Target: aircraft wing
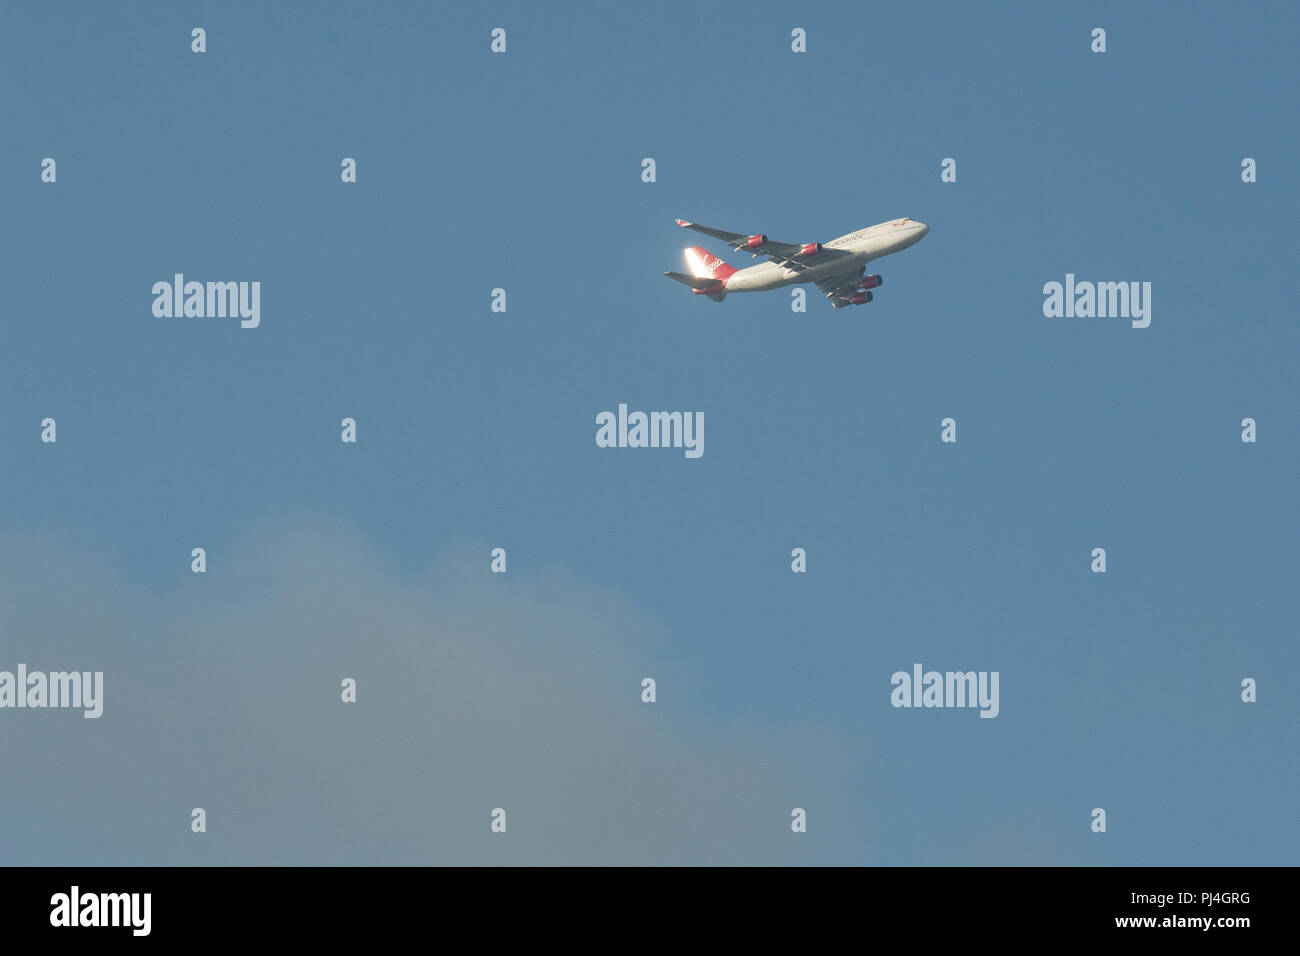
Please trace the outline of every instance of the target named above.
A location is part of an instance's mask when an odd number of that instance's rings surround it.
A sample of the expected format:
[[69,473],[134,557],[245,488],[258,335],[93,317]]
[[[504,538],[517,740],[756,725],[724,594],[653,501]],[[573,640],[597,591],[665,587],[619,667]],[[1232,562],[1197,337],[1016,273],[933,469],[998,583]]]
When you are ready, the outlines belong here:
[[756,250],[747,246],[751,236],[708,227],[678,219],[677,223],[680,227],[688,228],[728,243],[736,251],[750,251],[754,256],[767,255],[771,261],[799,270],[808,268],[812,265],[818,265],[849,254],[840,250],[823,248],[812,256],[803,256],[804,245],[779,242],[769,240]]
[[833,306],[838,307],[851,304],[852,297],[859,292],[862,279],[857,270],[827,277],[817,281],[816,285],[826,296]]

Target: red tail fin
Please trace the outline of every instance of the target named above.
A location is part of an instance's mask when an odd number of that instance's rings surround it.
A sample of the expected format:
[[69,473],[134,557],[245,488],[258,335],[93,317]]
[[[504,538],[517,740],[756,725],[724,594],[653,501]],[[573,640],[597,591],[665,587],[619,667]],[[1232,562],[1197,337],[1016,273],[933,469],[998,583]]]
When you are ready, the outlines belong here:
[[699,246],[692,246],[683,251],[691,274],[697,277],[707,277],[716,279],[723,282],[738,270]]

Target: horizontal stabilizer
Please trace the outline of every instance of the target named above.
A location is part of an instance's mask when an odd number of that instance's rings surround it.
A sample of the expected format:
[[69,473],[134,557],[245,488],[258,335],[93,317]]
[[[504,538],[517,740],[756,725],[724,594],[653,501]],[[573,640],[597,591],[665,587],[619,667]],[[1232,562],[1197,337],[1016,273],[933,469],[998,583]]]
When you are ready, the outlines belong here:
[[690,286],[695,289],[702,289],[711,288],[719,285],[719,279],[708,276],[697,277],[674,272],[665,272],[664,275],[683,284]]

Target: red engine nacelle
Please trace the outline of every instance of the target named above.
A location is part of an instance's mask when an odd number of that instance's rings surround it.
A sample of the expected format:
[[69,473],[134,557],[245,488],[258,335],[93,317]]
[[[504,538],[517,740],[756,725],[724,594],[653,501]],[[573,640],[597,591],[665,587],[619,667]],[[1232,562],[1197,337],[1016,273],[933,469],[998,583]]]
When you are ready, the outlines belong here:
[[802,246],[799,253],[804,256],[812,256],[821,252],[823,247],[821,243],[810,243]]
[[745,243],[745,248],[753,250],[766,246],[769,238],[764,234],[750,236]]
[[868,303],[872,301],[873,297],[872,293],[869,291],[863,291],[853,296],[850,300],[852,304],[857,305]]
[[883,278],[879,275],[870,275],[863,278],[859,284],[864,290],[875,288],[883,284]]

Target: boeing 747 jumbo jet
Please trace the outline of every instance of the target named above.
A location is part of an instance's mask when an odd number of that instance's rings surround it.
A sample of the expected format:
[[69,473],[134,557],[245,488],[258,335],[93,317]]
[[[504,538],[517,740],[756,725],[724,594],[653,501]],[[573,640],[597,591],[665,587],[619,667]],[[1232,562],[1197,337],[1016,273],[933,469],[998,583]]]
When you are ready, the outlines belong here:
[[691,287],[692,292],[720,302],[730,293],[768,290],[794,284],[814,282],[836,308],[867,303],[873,299],[871,289],[884,284],[881,275],[866,275],[866,262],[911,247],[929,232],[929,226],[905,217],[865,228],[825,243],[790,244],[770,241],[765,234],[744,235],[711,228],[678,219],[678,225],[727,242],[736,251],[749,251],[756,257],[766,254],[768,262],[738,270],[697,245],[683,250],[691,275],[666,271],[666,276]]

